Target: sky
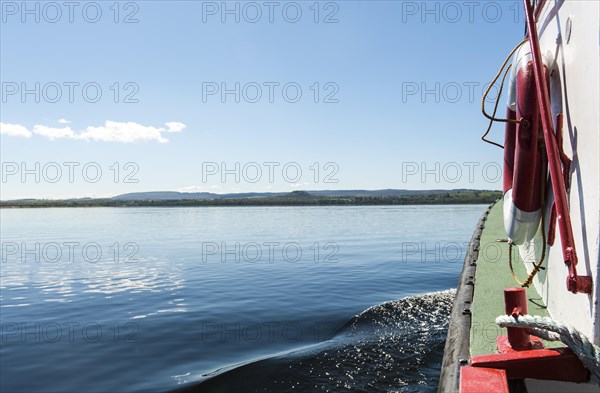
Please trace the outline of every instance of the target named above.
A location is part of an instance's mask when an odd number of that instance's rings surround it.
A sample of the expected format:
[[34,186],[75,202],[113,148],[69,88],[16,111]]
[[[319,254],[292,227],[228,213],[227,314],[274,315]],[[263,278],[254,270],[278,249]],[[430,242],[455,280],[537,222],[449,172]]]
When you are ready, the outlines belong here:
[[[479,140],[488,123],[480,112],[480,97],[509,52],[524,36],[524,18],[521,1],[273,1],[243,2],[169,1],[26,2],[1,0],[0,36],[1,124],[0,149],[2,166],[0,199],[37,198],[104,197],[132,192],[155,191],[210,192],[220,193],[339,189],[501,189],[501,150]],[[503,125],[494,126],[491,139],[503,141]],[[504,115],[505,101],[502,97],[499,113]]]

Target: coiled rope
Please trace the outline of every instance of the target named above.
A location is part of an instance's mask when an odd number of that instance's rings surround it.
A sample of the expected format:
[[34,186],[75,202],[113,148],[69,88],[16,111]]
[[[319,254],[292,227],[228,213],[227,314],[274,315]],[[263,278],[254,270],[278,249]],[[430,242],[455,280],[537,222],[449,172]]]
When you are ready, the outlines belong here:
[[567,345],[576,355],[590,372],[592,377],[590,381],[596,384],[600,384],[600,347],[595,345],[583,334],[571,326],[547,317],[524,315],[515,316],[501,315],[494,321],[501,327],[525,328],[529,329],[530,333],[545,340],[552,341],[560,341]]

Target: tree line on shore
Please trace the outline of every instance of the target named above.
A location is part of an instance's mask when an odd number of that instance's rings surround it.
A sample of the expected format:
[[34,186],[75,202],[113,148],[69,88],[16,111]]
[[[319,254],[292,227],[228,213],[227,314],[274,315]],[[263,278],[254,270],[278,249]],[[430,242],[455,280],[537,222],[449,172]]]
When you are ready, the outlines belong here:
[[340,206],[389,205],[425,205],[448,204],[489,204],[499,199],[503,194],[499,191],[468,191],[401,196],[355,196],[333,197],[316,196],[301,191],[297,191],[284,196],[270,197],[213,199],[173,200],[130,200],[104,199],[28,200],[0,201],[0,207],[4,208],[61,207],[181,207],[204,206]]

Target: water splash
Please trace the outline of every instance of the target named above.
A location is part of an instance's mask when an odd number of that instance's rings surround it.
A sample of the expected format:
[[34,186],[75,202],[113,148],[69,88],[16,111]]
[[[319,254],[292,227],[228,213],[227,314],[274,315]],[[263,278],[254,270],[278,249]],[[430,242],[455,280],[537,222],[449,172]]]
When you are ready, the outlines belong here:
[[387,302],[370,308],[348,321],[332,339],[309,348],[246,364],[226,371],[197,385],[183,388],[182,392],[370,392],[411,392],[436,391],[437,387],[449,317],[455,292],[451,290],[406,298],[401,300]]

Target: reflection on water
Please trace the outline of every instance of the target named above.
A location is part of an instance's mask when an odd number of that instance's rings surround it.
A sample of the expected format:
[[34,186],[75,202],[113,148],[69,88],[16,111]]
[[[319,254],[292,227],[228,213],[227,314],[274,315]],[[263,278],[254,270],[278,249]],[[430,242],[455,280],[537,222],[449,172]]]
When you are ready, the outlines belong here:
[[0,371],[1,391],[164,391],[176,387],[178,382],[200,380],[220,369],[326,343],[353,316],[374,305],[390,300],[455,287],[466,246],[453,253],[432,252],[444,244],[465,244],[485,206],[370,207],[162,208],[2,209],[2,258],[0,273],[0,330],[2,367]]
[[[92,266],[85,266],[86,260],[61,261],[50,264],[43,261],[32,261],[33,266],[21,263],[21,255],[11,255],[4,258],[2,266],[1,307],[5,308],[29,305],[28,301],[69,303],[75,301],[99,299],[111,299],[116,295],[148,293],[175,292],[183,288],[184,280],[181,274],[181,268],[155,258],[139,259],[134,263],[124,264],[119,264],[110,259],[97,262]],[[20,296],[5,298],[6,291],[26,291],[28,296]],[[171,307],[170,312],[186,312],[182,304],[169,301],[168,305],[177,305],[177,309]],[[156,312],[165,312],[168,310],[156,310]]]

